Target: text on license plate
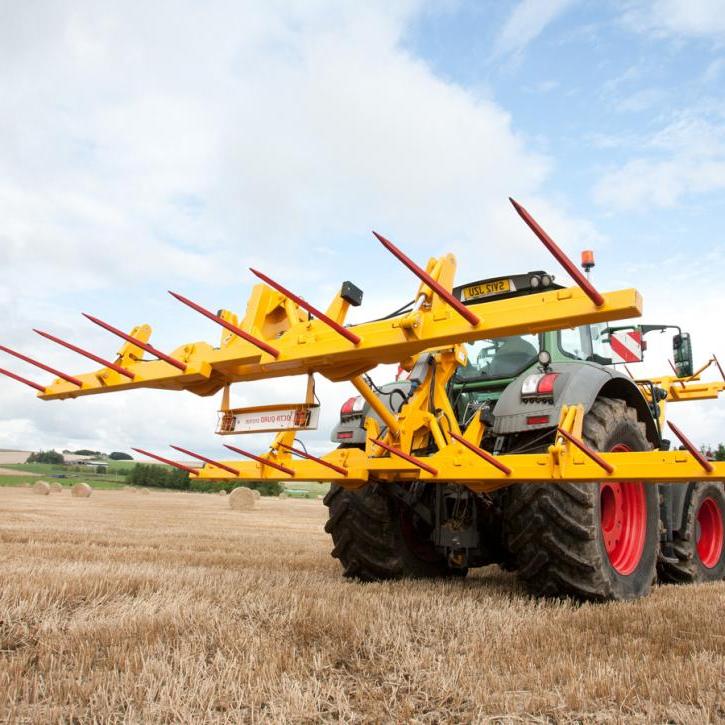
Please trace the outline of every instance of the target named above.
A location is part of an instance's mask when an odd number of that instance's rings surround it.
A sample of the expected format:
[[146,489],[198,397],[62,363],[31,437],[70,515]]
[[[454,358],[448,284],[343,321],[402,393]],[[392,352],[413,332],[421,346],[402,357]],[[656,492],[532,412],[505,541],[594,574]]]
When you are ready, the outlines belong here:
[[485,297],[508,292],[511,290],[510,280],[506,279],[493,281],[469,286],[463,289],[463,296],[465,300],[470,300],[476,298]]

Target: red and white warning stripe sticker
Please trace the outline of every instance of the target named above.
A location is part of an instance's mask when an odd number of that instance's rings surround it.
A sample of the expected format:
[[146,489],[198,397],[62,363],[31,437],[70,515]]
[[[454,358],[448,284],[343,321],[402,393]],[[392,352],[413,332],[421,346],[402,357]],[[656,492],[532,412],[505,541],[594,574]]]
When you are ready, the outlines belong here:
[[610,345],[612,353],[612,359],[614,363],[630,363],[642,361],[642,336],[640,331],[617,331],[610,334]]

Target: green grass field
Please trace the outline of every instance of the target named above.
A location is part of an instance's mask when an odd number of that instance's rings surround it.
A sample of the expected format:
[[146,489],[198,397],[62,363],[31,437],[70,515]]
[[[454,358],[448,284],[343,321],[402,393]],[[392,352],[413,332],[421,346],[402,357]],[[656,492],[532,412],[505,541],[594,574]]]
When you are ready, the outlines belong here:
[[109,466],[109,471],[104,474],[97,473],[91,468],[78,470],[82,467],[35,463],[21,464],[12,464],[2,465],[3,469],[17,471],[19,475],[0,475],[0,486],[17,486],[26,483],[32,484],[38,480],[54,480],[65,486],[71,486],[80,481],[86,482],[94,488],[103,489],[115,489],[125,485],[126,480],[122,473],[123,469],[134,465],[136,461],[114,461]]
[[[54,464],[29,463],[25,464],[8,464],[0,467],[5,470],[17,471],[18,475],[0,475],[0,486],[16,486],[28,483],[32,484],[38,480],[57,481],[65,486],[71,486],[80,481],[86,482],[95,489],[114,489],[123,487],[127,482],[123,472],[135,466],[138,461],[110,461],[108,472],[103,474],[96,473],[92,467],[87,468]],[[303,498],[314,499],[325,494],[329,488],[329,483],[311,482],[296,482],[285,485],[285,493],[292,498]]]

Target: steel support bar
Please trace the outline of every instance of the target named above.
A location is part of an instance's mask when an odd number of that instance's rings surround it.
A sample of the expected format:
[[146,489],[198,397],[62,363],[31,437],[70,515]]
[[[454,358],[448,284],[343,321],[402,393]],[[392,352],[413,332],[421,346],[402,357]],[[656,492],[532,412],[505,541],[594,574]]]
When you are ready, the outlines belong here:
[[350,381],[360,394],[371,407],[375,413],[379,416],[388,429],[397,435],[400,429],[398,420],[395,416],[387,407],[367,384],[361,376],[356,376]]

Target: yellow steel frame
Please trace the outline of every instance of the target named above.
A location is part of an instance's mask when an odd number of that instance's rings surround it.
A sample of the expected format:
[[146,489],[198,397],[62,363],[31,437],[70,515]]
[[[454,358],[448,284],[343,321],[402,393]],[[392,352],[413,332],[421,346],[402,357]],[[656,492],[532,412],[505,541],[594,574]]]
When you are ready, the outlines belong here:
[[[243,321],[230,311],[220,313],[224,319],[279,351],[276,358],[231,332],[224,332],[219,348],[203,342],[189,343],[178,348],[170,355],[186,364],[184,373],[164,361],[143,361],[141,349],[129,342],[120,350],[117,363],[135,375],[133,381],[108,368],[80,375],[81,388],[58,378],[38,396],[45,401],[145,387],[188,391],[207,396],[236,382],[318,372],[333,381],[351,380],[386,425],[382,442],[406,454],[426,448],[432,439],[437,451],[416,463],[393,456],[374,441],[382,434],[375,418],[366,419],[367,444],[364,450],[354,448],[333,450],[321,459],[345,471],[335,471],[314,460],[296,460],[288,448],[294,444],[295,431],[280,432],[262,460],[284,466],[292,475],[258,461],[220,461],[238,471],[238,475],[208,463],[194,477],[215,480],[328,480],[353,489],[374,481],[456,482],[482,492],[524,482],[557,483],[565,481],[628,480],[685,482],[695,480],[725,480],[725,463],[714,463],[707,472],[690,453],[678,451],[602,453],[597,463],[560,434],[545,453],[500,455],[496,459],[503,471],[454,438],[459,435],[476,449],[485,431],[478,414],[461,430],[446,393],[446,386],[458,366],[466,362],[464,342],[557,329],[639,316],[643,305],[638,291],[631,289],[603,294],[603,304],[597,306],[578,288],[567,288],[468,306],[479,319],[476,325],[464,319],[424,283],[419,286],[414,312],[350,327],[361,340],[356,345],[318,319],[313,319],[290,298],[265,284],[255,285]],[[397,414],[389,413],[360,376],[380,363],[411,362],[424,351],[432,353],[432,363],[415,393]],[[689,379],[659,378],[655,382],[667,389],[668,401],[714,398],[725,384],[701,384],[697,374]],[[447,290],[452,289],[456,262],[451,254],[428,261],[427,272]],[[576,438],[581,436],[583,407],[573,406],[563,409],[559,427]],[[337,323],[343,324],[350,304],[337,295],[325,314]],[[134,329],[134,336],[147,343],[152,330],[146,325]]]
[[[510,474],[499,471],[457,441],[451,440],[434,454],[420,460],[438,471],[434,475],[412,463],[390,456],[370,440],[378,432],[373,430],[365,450],[354,448],[334,450],[321,459],[347,470],[347,477],[313,461],[295,459],[280,443],[291,445],[295,434],[283,433],[278,435],[265,459],[294,470],[293,476],[256,462],[222,461],[240,471],[237,476],[208,464],[198,472],[197,478],[223,481],[236,480],[313,481],[328,480],[347,488],[358,488],[372,481],[420,481],[432,483],[460,483],[477,492],[490,492],[513,484],[640,480],[654,482],[689,482],[695,480],[725,480],[725,463],[712,462],[712,472],[707,473],[687,451],[666,451],[599,453],[599,457],[614,469],[609,473],[560,435],[545,453],[500,455],[495,459],[511,470]],[[560,424],[563,429],[580,438],[584,411],[582,405],[563,408]],[[484,430],[477,416],[465,431],[464,437],[476,446]]]
[[[130,343],[124,345],[116,362],[135,375],[133,381],[108,368],[75,376],[82,382],[82,388],[58,378],[38,396],[45,400],[71,398],[87,395],[139,388],[187,390],[200,395],[212,395],[230,383],[318,372],[332,381],[350,380],[380,364],[394,364],[428,349],[442,348],[465,342],[569,327],[596,322],[629,318],[641,315],[642,299],[637,290],[629,289],[604,294],[604,304],[598,307],[577,287],[472,305],[468,308],[481,318],[474,327],[422,283],[416,298],[424,300],[413,313],[349,327],[362,339],[356,346],[317,319],[313,319],[288,298],[264,284],[254,286],[240,329],[280,350],[277,359],[236,335],[225,331],[218,349],[204,342],[187,343],[169,354],[187,365],[185,373],[163,361],[142,360],[138,348]],[[437,260],[431,259],[426,270],[451,289],[456,261],[450,254]],[[350,305],[338,295],[327,310],[327,316],[343,324]],[[236,315],[225,310],[223,317],[237,325]],[[146,343],[152,331],[144,326]]]

